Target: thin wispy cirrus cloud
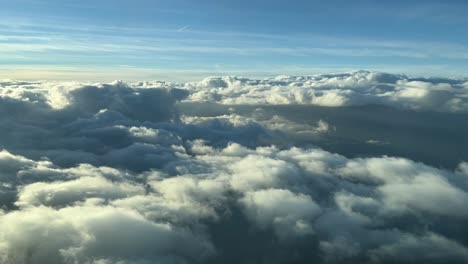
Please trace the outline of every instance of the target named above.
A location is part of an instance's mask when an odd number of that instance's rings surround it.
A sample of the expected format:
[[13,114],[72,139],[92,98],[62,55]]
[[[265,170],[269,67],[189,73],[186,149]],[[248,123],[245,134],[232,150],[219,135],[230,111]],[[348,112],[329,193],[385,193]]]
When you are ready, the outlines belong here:
[[468,99],[466,13],[468,6],[464,1],[346,1],[184,1],[122,0],[116,1],[0,0],[0,209],[0,264],[111,264],[266,263],[270,264],[417,263],[468,263],[468,140]]
[[[77,69],[89,67],[105,68],[120,72],[120,65],[130,66],[135,71],[155,70],[164,72],[181,80],[196,80],[189,71],[195,68],[204,71],[197,78],[206,77],[210,72],[216,75],[229,75],[231,71],[237,75],[251,75],[252,71],[260,71],[264,74],[258,77],[290,74],[278,69],[291,67],[309,69],[309,73],[317,73],[316,68],[334,69],[338,71],[363,68],[398,73],[425,75],[462,76],[468,57],[466,39],[462,36],[463,16],[448,5],[432,3],[420,5],[398,1],[393,4],[376,5],[368,1],[359,1],[351,5],[342,0],[327,4],[315,1],[288,5],[277,1],[255,1],[251,4],[213,3],[206,1],[196,4],[179,1],[171,3],[164,1],[150,2],[141,0],[130,4],[125,1],[114,3],[106,1],[95,3],[87,1],[81,4],[38,0],[7,3],[1,14],[0,48],[2,64],[13,66],[17,75],[27,77],[21,67],[34,68],[40,73],[43,66],[60,68],[71,67]],[[417,14],[434,13],[437,6],[441,15],[459,16],[460,22],[447,25]],[[111,81],[90,70],[88,79]],[[145,77],[155,79],[165,77],[154,73]],[[62,79],[73,79],[73,74],[63,74]],[[57,75],[49,77],[43,74],[45,79],[55,79]],[[180,74],[180,70],[187,70],[187,75]],[[414,10],[414,15],[408,16],[409,10]],[[419,32],[428,32],[422,38]],[[83,75],[77,75],[75,79],[81,79]],[[464,4],[457,8],[463,10]]]

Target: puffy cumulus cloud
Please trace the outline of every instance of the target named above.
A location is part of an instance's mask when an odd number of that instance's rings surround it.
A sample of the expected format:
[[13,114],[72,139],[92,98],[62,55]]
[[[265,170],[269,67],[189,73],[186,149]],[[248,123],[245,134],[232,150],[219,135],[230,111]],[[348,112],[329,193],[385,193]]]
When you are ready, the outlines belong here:
[[468,176],[468,162],[462,162],[458,167],[458,169],[459,173],[464,175]]
[[1,173],[2,179],[4,180],[8,179],[15,180],[16,173],[22,169],[31,167],[35,165],[35,162],[22,156],[16,155],[13,154],[5,150],[1,150],[3,151],[0,151],[0,165],[2,169],[0,173]]
[[[157,111],[159,115],[171,115],[167,111],[172,99],[162,100],[157,104],[147,104],[157,98],[161,98],[161,91],[169,90],[173,99],[183,99],[188,102],[213,102],[228,105],[312,105],[332,107],[351,106],[373,104],[393,106],[398,108],[447,112],[466,112],[468,108],[467,82],[463,80],[435,78],[413,78],[405,76],[378,72],[360,71],[355,71],[347,73],[304,76],[278,76],[274,78],[258,79],[253,79],[229,76],[223,77],[209,77],[197,82],[177,83],[156,81],[150,82],[140,82],[129,84],[119,81],[108,84],[100,84],[69,82],[0,82],[0,97],[20,100],[26,102],[46,104],[54,109],[62,109],[73,105],[82,110],[99,108],[120,111],[137,120],[147,120],[157,118],[154,113]],[[136,112],[142,107],[129,107],[136,104],[146,104],[145,112]],[[175,89],[180,87],[185,89]]]
[[[186,154],[183,146],[188,140],[205,139],[216,145],[225,145],[230,141],[244,143],[252,147],[269,142],[271,134],[258,123],[254,122],[240,126],[214,121],[209,124],[201,124],[181,123],[175,103],[188,95],[187,91],[167,86],[151,87],[131,86],[121,82],[106,84],[54,83],[30,82],[4,82],[0,88],[2,92],[0,98],[0,111],[6,115],[0,116],[1,146],[11,152],[36,159],[45,157],[59,166],[73,167],[83,163],[140,171],[162,167]],[[55,104],[51,97],[63,98],[60,104]]]
[[269,158],[262,155],[248,155],[248,156],[234,163],[229,167],[232,172],[232,177],[230,181],[231,185],[234,189],[245,191],[273,187],[280,187],[288,181],[293,181],[298,174],[298,170],[295,165],[282,160]]
[[[468,194],[465,192],[449,184],[445,179],[429,175],[424,175],[406,183],[391,184],[378,188],[384,197],[384,204],[391,210],[416,210],[425,211],[442,215],[450,216],[467,215],[468,213],[464,210],[464,206],[468,200]],[[449,209],[445,207],[449,203],[451,208]]]
[[[56,157],[62,159],[61,164],[75,165],[83,162],[96,164],[105,162],[100,161],[100,157],[116,149],[130,146],[135,141],[131,138],[140,137],[147,139],[150,135],[143,136],[142,127],[139,132],[132,127],[141,127],[143,122],[164,122],[178,119],[178,115],[174,106],[175,102],[186,96],[182,90],[172,89],[142,89],[132,88],[121,82],[117,82],[112,84],[82,85],[75,84],[62,92],[53,89],[49,90],[48,83],[19,84],[13,88],[4,87],[0,90],[10,89],[21,91],[17,94],[35,94],[34,100],[4,92],[0,98],[0,108],[3,114],[0,120],[0,126],[2,130],[2,145],[6,149],[38,158],[45,155],[52,160]],[[52,93],[59,93],[67,102],[60,107],[47,98]],[[128,131],[124,130],[119,126],[129,126]]]
[[114,201],[111,203],[115,206],[137,211],[152,221],[170,222],[176,224],[190,224],[195,222],[199,222],[204,219],[216,219],[217,215],[212,207],[193,201],[184,201],[169,199],[156,195],[138,195],[123,199]]
[[[20,186],[23,182],[27,182],[28,180],[26,175],[28,171],[37,170],[35,171],[48,170],[53,164],[50,162],[45,160],[41,161],[35,161],[19,155],[15,155],[5,150],[1,150],[0,153],[0,209],[7,209],[12,207],[16,199],[17,191],[17,186]],[[46,180],[46,176],[45,178],[40,180]]]
[[[352,73],[299,77],[280,76],[272,79],[258,80],[231,77],[206,79],[200,82],[181,84],[158,82],[96,84],[37,82],[0,82],[0,263],[352,263],[464,263],[468,262],[468,209],[468,166],[461,151],[455,150],[449,159],[457,165],[445,167],[406,158],[391,156],[396,141],[403,145],[411,145],[404,151],[419,151],[406,139],[384,138],[371,134],[360,135],[356,127],[362,126],[379,134],[400,133],[400,127],[438,144],[432,147],[439,150],[449,135],[463,135],[463,126],[452,133],[441,132],[464,118],[464,113],[424,113],[383,108],[346,108],[341,112],[311,105],[339,106],[361,104],[383,104],[406,108],[455,112],[465,112],[465,84],[458,80],[418,79],[381,73],[356,72]],[[428,122],[447,119],[454,123],[441,123],[430,136],[414,132],[427,127]],[[363,145],[388,151],[377,155],[359,152]],[[344,155],[333,147],[342,144],[353,149],[353,155]],[[413,114],[416,119],[404,119],[409,128],[394,120]],[[311,143],[324,142],[328,149],[315,147]],[[309,106],[282,106],[278,104],[304,104]],[[254,104],[241,106],[220,104]],[[196,103],[201,100],[218,103]],[[445,157],[446,151],[436,157]]]
[[[143,89],[138,89],[128,85],[120,80],[109,84],[94,83],[62,82],[0,82],[0,98],[4,98],[14,99],[25,102],[46,105],[56,110],[67,108],[71,108],[85,112],[95,112],[102,109],[118,110],[137,119],[145,118],[149,119],[158,117],[167,118],[172,116],[167,111],[171,111],[170,105],[176,100],[184,98],[187,94],[182,90],[172,89],[168,87],[163,87]],[[145,109],[150,112],[153,111],[152,117],[148,114],[144,112],[131,112],[141,110],[141,107],[131,107],[137,104],[146,104]]]
[[249,104],[260,105],[264,104],[275,105],[286,105],[291,104],[312,105],[332,107],[377,104],[390,105],[398,108],[450,112],[466,112],[468,108],[466,85],[462,80],[409,78],[403,75],[395,75],[384,73],[361,71],[342,74],[327,74],[312,76],[279,76],[274,78],[255,80],[233,77],[214,77],[205,79],[199,82],[186,83],[185,87],[191,91],[188,101],[200,101],[215,102],[228,105],[238,105]]
[[5,98],[11,98],[27,102],[38,103],[48,103],[52,108],[57,109],[63,108],[70,104],[69,102],[67,94],[75,89],[80,87],[81,84],[73,82],[32,82],[10,81],[0,82],[0,97]]
[[446,262],[459,263],[468,260],[468,249],[456,242],[449,240],[442,236],[432,233],[427,233],[420,237],[416,237],[410,234],[403,234],[396,243],[382,246],[369,252],[370,257],[378,262],[384,259],[388,261],[399,262],[422,262],[420,261],[431,263],[438,259]]
[[34,166],[23,169],[17,172],[16,177],[24,184],[39,182],[51,182],[63,180],[71,180],[79,178],[92,176],[104,178],[114,181],[118,181],[127,178],[132,177],[129,173],[110,167],[96,167],[89,164],[79,164],[77,167],[63,168],[58,167],[49,161],[41,161],[35,162]]
[[162,263],[179,263],[196,262],[213,253],[213,246],[206,240],[182,228],[178,228],[168,224],[151,222],[132,210],[127,210],[111,207],[76,206],[56,210],[46,207],[37,207],[9,213],[2,216],[0,220],[2,227],[0,234],[1,241],[0,248],[2,263],[93,263],[97,260],[104,261],[130,263],[142,261],[148,262],[155,261]]
[[181,116],[182,121],[187,124],[206,125],[215,122],[221,122],[235,126],[241,127],[249,125],[259,124],[266,128],[273,131],[277,131],[286,133],[290,136],[315,138],[319,138],[324,135],[337,131],[335,127],[324,120],[320,119],[314,124],[300,123],[290,120],[282,116],[267,114],[262,108],[258,108],[249,116],[232,113],[227,115],[211,116],[206,117],[202,116],[187,116],[185,115]]
[[311,225],[312,219],[319,214],[320,208],[309,196],[302,194],[295,194],[290,191],[281,189],[266,189],[247,193],[241,200],[241,204],[245,207],[247,217],[253,221],[261,228],[272,226],[278,236],[284,239],[297,235],[301,236],[313,233],[313,229]]
[[141,212],[146,214],[153,219],[165,219],[172,222],[195,222],[204,219],[218,219],[217,211],[222,209],[227,198],[224,193],[227,191],[227,183],[221,179],[198,179],[192,176],[180,176],[169,178],[156,178],[150,177],[148,183],[157,195],[141,197],[134,199],[133,198],[117,201],[116,204],[130,206],[133,208],[141,208]]
[[[166,167],[139,173],[87,165],[62,169],[49,162],[42,169],[56,175],[45,182],[26,181],[18,183],[16,208],[6,209],[0,217],[0,249],[5,262],[24,263],[90,263],[94,261],[131,263],[160,261],[164,263],[184,263],[202,261],[223,261],[232,249],[227,246],[232,231],[247,237],[249,233],[258,233],[261,244],[281,254],[273,258],[272,253],[260,252],[255,256],[245,255],[242,262],[260,257],[281,263],[294,256],[302,262],[317,261],[345,262],[359,259],[365,262],[403,260],[412,261],[420,258],[407,254],[408,250],[419,252],[430,250],[434,254],[427,257],[428,261],[446,260],[466,261],[467,252],[462,235],[468,232],[463,223],[468,216],[465,207],[468,195],[463,163],[453,173],[401,158],[359,158],[351,159],[316,148],[292,148],[283,150],[275,147],[261,147],[250,149],[235,143],[222,148],[209,147],[204,141],[199,140],[187,145],[185,152],[195,154],[189,158],[184,155],[178,163],[175,176],[173,168]],[[3,153],[9,158],[21,162],[12,171],[17,176],[34,174],[41,162]],[[444,225],[455,225],[459,233],[455,234],[445,229]],[[230,231],[236,223],[244,221],[243,227]]]
[[100,177],[83,177],[78,179],[64,182],[60,182],[56,181],[51,183],[47,183],[39,182],[30,184],[21,189],[16,203],[19,207],[23,207],[43,205],[53,207],[61,207],[75,204],[73,203],[94,197],[107,200],[111,200],[145,193],[145,189],[140,186],[136,186],[126,183],[115,183]]
[[[446,251],[444,243],[429,243],[424,232],[432,228],[427,225],[435,225],[433,232],[443,232],[447,219],[452,219],[452,224],[466,231],[459,221],[466,218],[467,209],[462,208],[466,201],[468,187],[459,176],[459,171],[451,172],[434,168],[423,164],[400,158],[361,158],[351,159],[319,149],[306,149],[295,148],[283,150],[269,147],[263,147],[252,150],[233,144],[220,151],[210,149],[197,158],[217,168],[209,175],[218,174],[217,180],[225,180],[231,189],[240,195],[239,202],[244,215],[250,221],[260,230],[272,230],[281,241],[288,241],[292,237],[310,236],[309,242],[318,240],[320,245],[317,249],[325,255],[323,260],[336,261],[347,261],[359,259],[363,262],[379,259],[384,262],[392,258],[372,250],[377,247],[391,247],[407,237],[413,237],[414,241],[421,241],[420,251],[429,245],[439,252],[441,259],[445,257],[459,261],[466,261],[465,255],[459,253],[466,249],[464,245],[459,243],[459,236],[446,237],[442,234],[436,234],[449,244],[458,245],[453,251]],[[439,219],[446,219],[438,224]]]
[[[339,174],[343,177],[349,177],[363,182],[367,182],[378,185],[377,190],[382,196],[382,201],[386,210],[396,210],[400,211],[413,210],[430,212],[442,215],[456,216],[461,214],[465,216],[468,212],[462,208],[468,200],[468,194],[462,188],[466,189],[467,185],[455,179],[451,183],[450,178],[445,176],[444,172],[435,170],[431,167],[422,164],[418,164],[405,159],[384,157],[380,158],[360,159],[349,162],[343,167],[339,169]],[[449,209],[444,205],[451,204]]]
[[138,89],[132,88],[122,82],[117,82],[112,84],[102,84],[98,86],[89,85],[76,89],[71,92],[70,101],[71,101],[70,108],[75,109],[80,112],[87,113],[95,113],[102,109],[106,109],[112,111],[116,111],[133,120],[144,121],[162,121],[175,118],[174,108],[172,107],[176,100],[182,99],[187,95],[184,90],[176,89]]

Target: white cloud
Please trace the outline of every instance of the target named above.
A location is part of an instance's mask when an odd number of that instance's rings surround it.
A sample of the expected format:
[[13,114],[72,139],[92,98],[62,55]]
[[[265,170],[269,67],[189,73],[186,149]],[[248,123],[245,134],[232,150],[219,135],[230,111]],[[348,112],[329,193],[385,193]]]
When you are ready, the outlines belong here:
[[78,179],[64,182],[60,182],[56,181],[51,183],[47,183],[39,182],[27,185],[23,188],[21,188],[16,205],[23,207],[43,205],[53,207],[63,207],[68,205],[72,205],[77,202],[94,197],[106,200],[112,200],[145,193],[144,187],[132,185],[128,183],[114,183],[101,177],[83,177]]
[[[55,174],[51,182],[32,182],[20,187],[16,203],[18,210],[4,211],[0,217],[1,227],[9,227],[0,231],[0,249],[5,260],[24,262],[30,257],[42,261],[61,263],[66,260],[85,262],[93,260],[135,262],[162,258],[169,263],[191,259],[200,260],[214,256],[216,246],[209,236],[210,225],[221,225],[230,218],[234,221],[240,217],[246,217],[254,231],[273,233],[279,243],[293,244],[303,238],[320,240],[320,248],[315,249],[342,259],[360,255],[373,259],[389,259],[400,256],[407,258],[401,246],[408,242],[407,246],[437,250],[439,256],[447,256],[455,260],[464,259],[466,248],[443,235],[421,236],[416,230],[412,234],[410,220],[420,225],[445,217],[448,222],[466,219],[467,185],[454,186],[463,174],[464,162],[456,172],[442,170],[401,158],[359,158],[351,159],[316,148],[294,148],[283,150],[273,147],[246,148],[238,144],[231,144],[222,149],[203,146],[207,143],[199,140],[193,144],[199,150],[190,162],[184,155],[179,164],[186,167],[179,176],[169,176],[167,171],[156,170],[135,174],[104,167],[99,168],[87,165],[66,169],[57,168],[49,162],[44,170]],[[24,162],[27,166],[16,166],[12,173],[31,174],[38,170],[38,162],[4,153],[8,158]],[[397,219],[408,222],[408,230],[396,232],[399,228]],[[44,243],[35,242],[45,238],[45,229],[50,237],[61,236]],[[423,214],[426,220],[411,220],[410,216]],[[239,205],[241,216],[231,213]],[[343,244],[349,239],[354,241],[348,247]],[[447,243],[458,246],[448,248]],[[374,230],[377,225],[381,231]]]
[[192,91],[188,101],[201,101],[214,102],[229,105],[238,105],[247,104],[260,105],[264,104],[273,105],[286,105],[290,104],[311,105],[334,107],[373,104],[381,104],[406,109],[440,111],[447,112],[466,112],[468,109],[467,94],[464,88],[463,81],[447,79],[440,83],[429,79],[412,79],[405,76],[363,71],[358,71],[347,74],[304,76],[282,76],[260,80],[246,79],[234,77],[215,77],[203,80],[199,82],[186,83],[185,87]]
[[276,187],[280,187],[285,184],[288,180],[293,180],[297,177],[299,172],[295,165],[278,159],[273,159],[268,157],[255,155],[250,155],[231,165],[230,169],[232,172],[231,185],[234,189],[243,191],[260,189]]
[[[136,82],[133,87],[154,89],[182,87],[189,90],[190,94],[186,101],[197,102],[213,102],[229,105],[263,105],[287,105],[292,104],[334,107],[373,104],[387,105],[399,108],[448,112],[466,112],[468,108],[466,82],[454,79],[410,78],[406,76],[364,71],[357,71],[343,74],[327,74],[308,76],[279,76],[275,78],[257,79],[252,79],[236,77],[209,77],[197,82],[175,83],[157,81],[153,82]],[[110,86],[105,84],[98,84],[70,82],[22,82],[4,81],[0,90],[0,96],[24,100],[40,102],[44,100],[54,108],[60,109],[70,105],[70,94],[79,94],[82,86],[92,86],[106,88],[95,91],[95,97]],[[120,87],[129,87],[123,82],[113,82],[111,86]]]
[[313,230],[311,222],[320,212],[320,208],[309,196],[302,194],[295,194],[290,191],[281,189],[265,189],[246,193],[244,198],[240,200],[245,209],[247,216],[261,228],[272,227],[277,235],[284,239],[297,235],[299,236],[312,234]]
[[[391,153],[395,140],[388,141],[379,134],[400,133],[400,128],[410,130],[414,137],[428,135],[414,132],[414,126],[427,126],[427,116],[408,126],[388,128],[395,118],[366,125],[367,119],[348,119],[348,112],[319,111],[320,107],[310,107],[300,114],[303,106],[285,109],[276,104],[329,105],[383,104],[405,109],[431,110],[447,112],[430,114],[460,122],[466,111],[466,96],[462,82],[456,80],[416,79],[380,73],[357,72],[353,73],[300,77],[283,76],[262,80],[232,77],[208,78],[200,82],[181,84],[186,90],[176,89],[177,84],[158,82],[140,82],[133,86],[120,82],[101,84],[29,82],[1,82],[0,90],[0,124],[0,248],[0,263],[179,263],[232,262],[247,263],[262,259],[270,263],[290,261],[347,263],[358,260],[364,263],[425,260],[429,262],[443,260],[467,262],[466,228],[468,195],[468,164],[461,161],[463,150],[453,150],[456,164],[450,169],[405,158],[383,156],[360,152],[359,148],[383,148]],[[439,125],[429,139],[446,142],[445,136],[464,131]],[[356,151],[342,155],[333,150],[340,143]],[[176,102],[186,96],[188,103],[181,118]],[[254,106],[224,106],[199,103],[206,100],[222,104],[254,104]],[[362,135],[352,129],[359,127],[374,129],[377,133]],[[403,149],[409,153],[427,149],[411,146]],[[322,149],[310,144],[309,137],[328,148]],[[353,135],[343,143],[339,137],[347,133]],[[347,127],[342,124],[356,121],[354,126]],[[450,130],[454,133],[443,134],[440,130]],[[431,252],[425,259],[422,252]]]
[[27,209],[3,215],[0,219],[1,226],[0,235],[1,241],[0,245],[1,259],[2,263],[58,263],[71,262],[88,263],[101,257],[128,262],[143,260],[151,261],[157,259],[165,263],[179,263],[185,259],[201,259],[214,253],[212,245],[207,241],[183,229],[179,229],[168,224],[150,222],[134,211],[108,207],[72,207],[56,210],[46,207],[39,207]]

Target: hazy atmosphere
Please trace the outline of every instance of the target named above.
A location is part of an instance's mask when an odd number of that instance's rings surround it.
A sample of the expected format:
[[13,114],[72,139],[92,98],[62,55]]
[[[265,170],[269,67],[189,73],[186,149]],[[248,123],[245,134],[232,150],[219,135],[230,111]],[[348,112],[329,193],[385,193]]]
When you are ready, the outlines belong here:
[[468,263],[468,39],[465,1],[262,1],[174,1],[120,0],[116,1],[0,0],[0,264],[129,264],[250,263],[281,264],[332,263]]

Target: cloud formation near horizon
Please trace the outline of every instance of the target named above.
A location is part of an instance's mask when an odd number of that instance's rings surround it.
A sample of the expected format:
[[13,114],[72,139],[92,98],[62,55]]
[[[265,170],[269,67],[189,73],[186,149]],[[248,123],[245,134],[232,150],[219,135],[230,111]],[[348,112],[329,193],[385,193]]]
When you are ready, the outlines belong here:
[[[159,81],[139,82],[130,85],[139,88],[182,88],[188,93],[188,97],[184,98],[186,102],[208,102],[229,105],[311,105],[331,107],[370,105],[382,105],[405,109],[437,111],[442,112],[468,112],[468,81],[460,79],[438,78],[412,78],[402,75],[364,71],[356,71],[342,74],[326,74],[307,76],[278,76],[274,78],[260,79],[252,79],[229,76],[223,77],[209,77],[197,82],[177,83]],[[21,98],[25,97],[29,99],[27,94],[46,97],[48,104],[54,108],[60,108],[70,103],[67,98],[69,93],[78,87],[88,85],[71,82],[13,82],[5,81],[0,83],[1,87],[0,96],[4,97]],[[127,85],[121,81],[113,84]]]
[[259,80],[233,77],[220,77],[207,78],[199,82],[186,83],[185,87],[192,91],[188,101],[214,102],[229,105],[257,104],[280,105],[289,105],[293,104],[335,107],[375,104],[391,106],[404,109],[441,111],[442,112],[468,112],[468,97],[467,82],[462,80],[444,79],[409,78],[405,76],[374,72],[358,71],[344,74],[327,74],[312,76],[279,76],[275,78]]
[[[468,229],[465,224],[468,217],[468,165],[457,152],[448,158],[457,165],[453,168],[418,162],[419,157],[431,154],[421,146],[406,144],[402,138],[391,137],[392,142],[372,138],[356,139],[352,129],[380,130],[373,120],[392,126],[395,133],[406,130],[405,123],[418,124],[424,129],[431,125],[427,120],[448,120],[445,129],[453,130],[458,118],[465,118],[466,83],[455,80],[418,80],[378,73],[357,72],[349,74],[314,77],[285,77],[259,81],[236,78],[210,78],[198,83],[188,83],[180,86],[163,82],[94,84],[39,82],[0,82],[0,263],[310,263],[447,263],[464,263],[468,261]],[[308,115],[310,107],[317,107],[332,97],[333,93],[347,99],[333,106],[380,104],[391,107],[372,116],[328,108],[312,108],[317,116]],[[435,141],[458,140],[459,134],[434,129]],[[414,122],[398,123],[401,107]],[[393,157],[390,151],[401,145],[404,157]],[[305,110],[284,108],[284,104],[305,104]],[[383,152],[378,155],[369,155],[362,146]],[[298,91],[303,91],[308,99],[297,101]],[[351,144],[354,155],[341,154]],[[400,95],[410,93],[411,99]]]

